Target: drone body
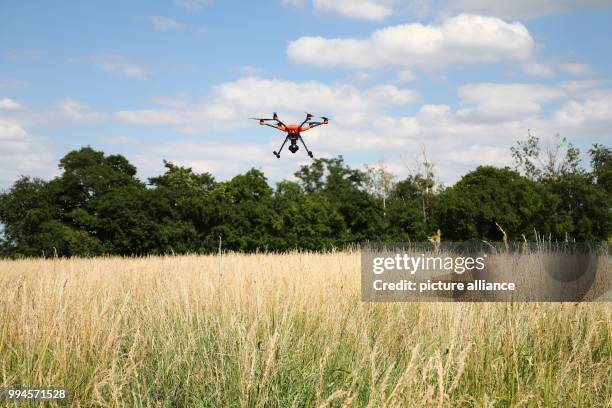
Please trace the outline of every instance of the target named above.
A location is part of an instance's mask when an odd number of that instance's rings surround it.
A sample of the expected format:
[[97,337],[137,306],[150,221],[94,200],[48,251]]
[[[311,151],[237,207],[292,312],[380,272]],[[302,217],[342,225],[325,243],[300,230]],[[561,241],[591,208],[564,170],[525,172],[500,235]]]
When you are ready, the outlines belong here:
[[[296,153],[299,149],[297,143],[298,139],[302,143],[308,154],[312,159],[313,153],[308,149],[301,135],[301,133],[320,125],[326,125],[330,121],[325,117],[321,117],[322,121],[311,121],[313,115],[307,113],[306,119],[300,125],[287,125],[280,121],[276,112],[275,112],[272,119],[258,118],[251,118],[249,119],[259,120],[260,125],[268,126],[279,130],[287,134],[278,152],[274,151],[274,155],[278,158],[280,158],[280,153],[288,140],[291,144],[288,148],[292,153]],[[273,124],[267,123],[271,121],[275,123]]]

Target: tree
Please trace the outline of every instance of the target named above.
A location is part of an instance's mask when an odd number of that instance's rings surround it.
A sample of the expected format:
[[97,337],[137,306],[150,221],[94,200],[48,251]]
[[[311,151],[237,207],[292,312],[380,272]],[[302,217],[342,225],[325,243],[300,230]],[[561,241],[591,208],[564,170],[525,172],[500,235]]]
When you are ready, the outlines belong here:
[[31,179],[27,177],[21,177],[8,191],[0,195],[0,221],[4,226],[3,252],[7,255],[32,257],[47,256],[97,255],[104,252],[104,245],[96,238],[85,232],[64,224],[60,220],[62,210],[54,200],[55,196],[50,183],[37,179]]
[[105,156],[103,152],[96,151],[88,146],[77,151],[70,152],[60,160],[59,168],[63,171],[60,177],[52,182],[60,185],[58,191],[62,193],[59,198],[63,204],[63,208],[69,211],[78,208],[84,208],[94,199],[116,187],[128,185],[141,184],[135,177],[136,169],[123,156],[117,155]]
[[594,144],[592,148],[589,151],[591,162],[593,175],[598,186],[602,187],[608,194],[612,194],[612,149],[599,144]]
[[566,138],[555,134],[555,143],[551,146],[541,147],[541,141],[528,130],[528,138],[524,141],[517,141],[517,145],[511,148],[512,155],[515,161],[515,169],[523,174],[531,180],[553,180],[565,174],[574,174],[580,172],[580,151],[571,144]]
[[[420,155],[416,157],[414,167],[408,165],[404,163],[409,170],[410,174],[407,180],[409,183],[413,184],[416,189],[416,195],[418,199],[422,218],[421,221],[422,228],[428,230],[431,225],[428,219],[432,211],[432,207],[436,195],[444,187],[436,179],[436,175],[435,164],[429,159],[425,146],[423,144]],[[428,232],[424,230],[423,233]]]
[[596,241],[605,240],[610,237],[612,229],[612,216],[610,194],[603,188],[594,183],[593,175],[582,173],[576,174],[566,174],[543,186],[552,196],[553,201],[548,202],[546,216],[546,225],[550,228],[547,232],[553,239],[562,240],[567,239],[579,241]]
[[274,196],[273,206],[273,247],[278,250],[300,249],[315,250],[325,250],[342,244],[338,239],[338,232],[346,231],[346,226],[342,217],[335,206],[323,194],[306,194],[303,188],[297,183],[290,181],[283,181],[278,183]]
[[163,175],[148,179],[152,188],[148,193],[148,211],[151,219],[155,220],[156,232],[153,236],[154,246],[158,252],[165,253],[208,252],[217,246],[218,237],[211,234],[212,228],[222,223],[219,205],[224,200],[215,200],[217,195],[215,191],[218,185],[212,176],[208,173],[197,174],[190,168],[178,166],[164,160],[166,171]]
[[281,181],[272,190],[263,172],[253,169],[220,183],[207,173],[196,174],[192,169],[165,162],[165,174],[149,179],[148,187],[136,178],[136,168],[120,155],[107,155],[88,147],[68,153],[60,162],[61,175],[49,181],[22,177],[9,189],[0,193],[0,256],[87,256],[105,254],[133,255],[216,251],[221,237],[225,249],[240,251],[305,249],[320,250],[369,241],[423,241],[440,227],[444,240],[502,240],[502,227],[510,240],[534,239],[536,235],[557,240],[603,240],[612,238],[612,150],[595,144],[590,151],[592,171],[580,169],[577,149],[561,140],[550,154],[543,154],[538,139],[531,136],[514,150],[517,166],[526,176],[508,168],[480,167],[464,176],[453,186],[445,189],[436,181],[434,167],[425,154],[417,161],[417,169],[398,183],[383,166],[366,168],[365,172],[346,165],[342,157],[315,160],[295,173],[297,181]]
[[392,240],[397,241],[423,240],[427,237],[428,233],[437,227],[431,216],[431,212],[435,207],[437,199],[437,195],[433,190],[433,183],[419,174],[409,176],[395,185],[389,197],[387,215],[389,230],[388,234]]
[[[0,223],[4,224],[2,248],[4,253],[12,253],[29,256],[40,256],[44,249],[32,244],[38,240],[33,237],[42,232],[41,224],[58,216],[58,211],[53,205],[49,196],[48,183],[40,179],[21,176],[10,189],[0,195]],[[52,249],[46,245],[46,249]]]
[[61,175],[49,183],[53,193],[53,199],[61,209],[60,220],[67,226],[84,232],[103,243],[103,252],[126,255],[147,253],[151,248],[149,241],[151,236],[150,231],[152,223],[146,216],[145,187],[136,177],[136,168],[122,155],[107,155],[88,146],[79,150],[70,152],[60,160],[59,168],[63,171]]
[[382,161],[378,166],[371,166],[366,165],[366,178],[365,182],[366,190],[369,194],[377,198],[382,201],[383,211],[383,215],[386,215],[386,202],[389,195],[392,190],[395,183],[395,176],[388,170]]
[[519,143],[512,150],[517,169],[521,169],[529,179],[540,181],[544,191],[543,196],[548,210],[543,216],[544,221],[540,223],[539,233],[552,239],[561,240],[570,239],[582,241],[607,239],[611,234],[612,225],[610,220],[611,214],[610,184],[612,163],[610,149],[600,145],[594,145],[589,152],[591,156],[592,172],[588,173],[580,167],[579,150],[565,139],[558,136],[555,146],[545,149],[541,148],[539,139],[529,133],[528,140]]
[[213,229],[214,233],[221,235],[224,241],[229,248],[241,251],[248,251],[273,249],[270,244],[270,238],[272,227],[273,212],[272,207],[272,198],[273,190],[268,184],[266,178],[262,172],[256,169],[251,169],[247,173],[236,176],[229,181],[221,184],[223,191],[223,196],[227,201],[220,204],[223,212],[222,229]]
[[496,224],[500,225],[507,232],[509,240],[520,240],[523,234],[532,238],[534,229],[538,227],[543,214],[546,210],[541,190],[537,183],[524,177],[508,168],[501,169],[490,166],[480,166],[475,170],[462,177],[453,187],[449,188],[442,193],[437,211],[436,218],[445,237],[451,240],[478,240],[482,239],[497,241],[502,240],[502,233]]
[[344,164],[342,156],[331,159],[317,159],[309,166],[303,166],[295,174],[306,193],[323,195],[334,207],[343,218],[345,230],[335,232],[341,244],[357,243],[367,240],[378,240],[383,238],[384,228],[382,205],[366,191],[366,183],[367,177],[364,172],[357,169],[352,169]]

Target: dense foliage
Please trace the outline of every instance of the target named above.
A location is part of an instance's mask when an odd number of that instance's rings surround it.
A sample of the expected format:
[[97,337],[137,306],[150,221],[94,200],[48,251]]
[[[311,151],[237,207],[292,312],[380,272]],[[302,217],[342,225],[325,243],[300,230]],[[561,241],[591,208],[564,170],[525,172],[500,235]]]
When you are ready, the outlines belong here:
[[422,241],[440,229],[444,240],[501,240],[505,231],[509,240],[537,239],[536,235],[555,240],[609,240],[612,235],[612,149],[596,144],[590,151],[591,171],[580,168],[577,150],[570,145],[561,161],[549,154],[547,163],[537,165],[540,154],[538,140],[531,137],[511,150],[518,166],[514,169],[483,166],[465,175],[453,186],[445,188],[437,184],[430,167],[396,183],[383,169],[363,171],[348,167],[341,158],[319,159],[295,172],[297,181],[280,181],[273,190],[262,172],[254,169],[223,182],[216,181],[209,173],[197,174],[190,169],[165,162],[165,173],[144,183],[136,178],[136,168],[120,155],[106,155],[89,147],[70,152],[60,162],[61,175],[50,181],[23,177],[0,195],[0,223],[4,226],[0,238],[0,253],[5,256],[61,256],[113,254],[127,255],[216,251],[221,240],[224,249],[242,251],[303,249],[320,250],[368,241]]

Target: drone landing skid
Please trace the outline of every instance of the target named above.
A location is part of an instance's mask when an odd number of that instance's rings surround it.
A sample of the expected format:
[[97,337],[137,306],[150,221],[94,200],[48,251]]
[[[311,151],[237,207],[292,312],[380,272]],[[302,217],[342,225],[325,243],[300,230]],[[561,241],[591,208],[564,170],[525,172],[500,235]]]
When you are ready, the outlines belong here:
[[291,153],[294,154],[299,150],[299,146],[297,144],[297,138],[301,141],[303,145],[306,150],[309,157],[314,158],[312,151],[309,150],[301,136],[302,135],[299,135],[295,138],[290,138],[289,134],[283,142],[278,152],[273,150],[273,154],[278,158],[280,158],[280,154],[287,141],[287,140],[291,139],[291,143],[288,148]]

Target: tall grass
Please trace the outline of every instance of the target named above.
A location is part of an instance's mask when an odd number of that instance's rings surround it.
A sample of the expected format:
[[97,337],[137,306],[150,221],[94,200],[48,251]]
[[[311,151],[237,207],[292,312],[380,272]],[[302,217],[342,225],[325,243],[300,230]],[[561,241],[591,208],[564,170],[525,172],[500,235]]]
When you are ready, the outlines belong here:
[[612,403],[611,334],[611,310],[609,304],[411,303],[365,303],[360,301],[358,252],[344,252],[328,254],[303,253],[235,255],[211,256],[0,261],[0,387],[67,387],[73,406],[245,406],[578,406],[608,406]]

